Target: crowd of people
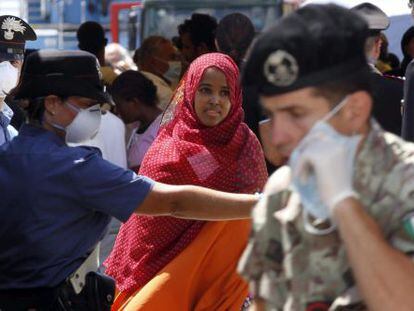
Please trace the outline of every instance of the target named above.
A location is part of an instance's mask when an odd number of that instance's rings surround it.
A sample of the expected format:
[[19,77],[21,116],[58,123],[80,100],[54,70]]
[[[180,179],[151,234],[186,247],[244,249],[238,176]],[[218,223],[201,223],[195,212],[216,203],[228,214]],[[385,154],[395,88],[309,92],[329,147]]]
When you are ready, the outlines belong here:
[[414,266],[414,146],[407,141],[414,141],[414,99],[412,89],[414,70],[414,26],[404,33],[401,44],[403,61],[388,51],[384,31],[391,23],[384,11],[369,2],[348,9],[335,5],[307,5],[275,21],[274,25],[259,35],[248,17],[235,12],[218,20],[206,14],[195,13],[178,26],[176,39],[150,35],[131,55],[121,44],[108,43],[103,26],[91,20],[82,24],[77,31],[78,50],[25,50],[25,41],[37,39],[30,25],[14,15],[0,16],[0,186],[2,190],[0,244],[0,311],[38,310],[253,310],[414,310]]

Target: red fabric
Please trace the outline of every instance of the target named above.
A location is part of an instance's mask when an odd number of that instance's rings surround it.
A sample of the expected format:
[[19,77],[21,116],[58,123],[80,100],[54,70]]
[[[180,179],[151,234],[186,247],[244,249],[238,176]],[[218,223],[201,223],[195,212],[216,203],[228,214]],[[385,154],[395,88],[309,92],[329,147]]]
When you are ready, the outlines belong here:
[[[184,93],[177,105],[174,117],[161,131],[147,153],[142,163],[140,173],[161,182],[169,184],[192,184],[229,192],[244,193],[253,193],[261,190],[265,183],[267,175],[262,149],[256,137],[243,122],[242,98],[238,80],[238,69],[230,57],[219,53],[210,53],[200,57],[193,62],[188,70],[184,84]],[[105,263],[107,267],[106,273],[115,277],[119,291],[133,291],[144,285],[190,243],[197,235],[205,222],[179,219],[170,217],[147,217],[133,215],[120,229],[113,251]],[[215,127],[204,127],[198,120],[193,107],[195,93],[205,70],[210,67],[216,67],[225,74],[230,91],[231,110],[225,120]]]

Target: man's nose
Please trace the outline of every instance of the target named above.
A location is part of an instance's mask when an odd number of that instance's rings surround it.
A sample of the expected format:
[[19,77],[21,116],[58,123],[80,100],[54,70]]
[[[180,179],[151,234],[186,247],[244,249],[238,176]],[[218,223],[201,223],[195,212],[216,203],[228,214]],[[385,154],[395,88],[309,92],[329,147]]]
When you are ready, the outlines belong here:
[[274,118],[272,121],[272,144],[277,147],[288,142],[288,138],[289,136],[287,131],[288,127],[288,125],[280,118]]

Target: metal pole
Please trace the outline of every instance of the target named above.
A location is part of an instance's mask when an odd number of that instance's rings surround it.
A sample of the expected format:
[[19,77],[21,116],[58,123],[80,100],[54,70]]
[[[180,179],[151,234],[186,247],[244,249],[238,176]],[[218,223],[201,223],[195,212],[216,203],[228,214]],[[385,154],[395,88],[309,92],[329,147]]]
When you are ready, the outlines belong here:
[[20,17],[25,20],[28,21],[28,5],[27,1],[23,0],[20,0],[20,5],[19,9],[20,13]]
[[81,24],[85,22],[86,20],[86,0],[81,0],[81,15],[80,13],[81,20]]
[[63,49],[64,47],[64,9],[65,1],[63,0],[58,0],[58,49]]

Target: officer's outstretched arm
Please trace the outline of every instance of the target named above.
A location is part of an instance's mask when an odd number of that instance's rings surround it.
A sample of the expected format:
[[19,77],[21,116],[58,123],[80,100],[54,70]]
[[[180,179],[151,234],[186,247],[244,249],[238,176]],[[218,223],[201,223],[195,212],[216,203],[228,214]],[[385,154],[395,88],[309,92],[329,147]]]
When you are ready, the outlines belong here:
[[155,183],[152,189],[140,206],[138,206],[135,212],[142,215],[157,215],[172,216],[180,218],[196,219],[201,220],[228,220],[249,218],[251,213],[252,208],[258,199],[256,195],[240,194],[232,194],[213,190],[196,186],[176,186],[159,183]]

